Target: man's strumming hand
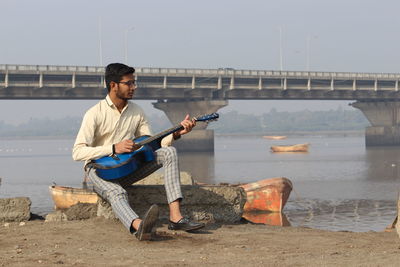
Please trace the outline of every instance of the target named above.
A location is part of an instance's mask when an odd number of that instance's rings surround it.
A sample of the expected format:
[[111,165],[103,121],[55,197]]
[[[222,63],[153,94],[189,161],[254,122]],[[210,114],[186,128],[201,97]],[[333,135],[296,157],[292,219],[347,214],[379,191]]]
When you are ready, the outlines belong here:
[[115,153],[119,154],[123,153],[127,153],[132,152],[141,147],[134,142],[135,141],[129,140],[124,140],[114,145],[115,147]]

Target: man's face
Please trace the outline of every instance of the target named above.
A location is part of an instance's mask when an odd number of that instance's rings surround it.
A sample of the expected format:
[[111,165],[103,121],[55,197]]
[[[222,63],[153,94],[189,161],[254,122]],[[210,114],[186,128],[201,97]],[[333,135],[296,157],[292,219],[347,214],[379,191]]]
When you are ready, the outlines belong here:
[[123,76],[120,82],[116,83],[115,87],[115,92],[117,97],[121,99],[127,100],[132,99],[135,91],[137,87],[136,84],[136,80],[134,74],[129,74]]

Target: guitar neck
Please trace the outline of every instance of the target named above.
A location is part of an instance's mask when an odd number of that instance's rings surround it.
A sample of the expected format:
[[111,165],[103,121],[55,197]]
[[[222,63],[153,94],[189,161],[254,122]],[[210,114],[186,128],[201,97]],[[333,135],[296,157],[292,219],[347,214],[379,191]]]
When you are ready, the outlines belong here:
[[[177,125],[155,135],[145,139],[144,140],[137,143],[137,145],[142,146],[152,142],[156,140],[161,139],[168,135],[180,130],[184,129],[184,127],[180,124]],[[207,122],[211,120],[215,120],[219,117],[218,113],[214,113],[206,115],[205,115],[198,117],[193,117],[192,120],[196,121],[200,121]]]
[[183,129],[184,128],[183,126],[179,124],[171,128],[161,132],[142,141],[137,143],[137,145],[142,146],[152,142],[155,140],[164,138],[166,136],[175,132]]

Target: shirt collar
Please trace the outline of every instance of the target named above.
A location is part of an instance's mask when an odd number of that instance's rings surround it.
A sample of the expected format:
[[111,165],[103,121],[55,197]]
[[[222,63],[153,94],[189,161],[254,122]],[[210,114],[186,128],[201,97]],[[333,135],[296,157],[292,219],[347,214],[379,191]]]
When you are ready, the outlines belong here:
[[[106,98],[105,99],[106,103],[110,106],[109,107],[113,108],[117,109],[116,108],[109,95],[107,94]],[[123,109],[121,113],[127,109],[130,105],[130,101],[127,101],[127,104]]]
[[112,102],[110,97],[107,93],[107,95],[105,99],[108,105],[111,107],[115,106],[113,102]]

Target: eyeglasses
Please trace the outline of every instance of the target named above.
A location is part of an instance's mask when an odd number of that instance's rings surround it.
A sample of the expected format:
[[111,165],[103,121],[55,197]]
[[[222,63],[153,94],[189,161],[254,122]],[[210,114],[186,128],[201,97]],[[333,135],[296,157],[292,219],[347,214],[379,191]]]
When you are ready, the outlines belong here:
[[121,81],[116,83],[121,83],[127,85],[128,86],[132,86],[136,84],[136,80],[130,80],[125,82]]

